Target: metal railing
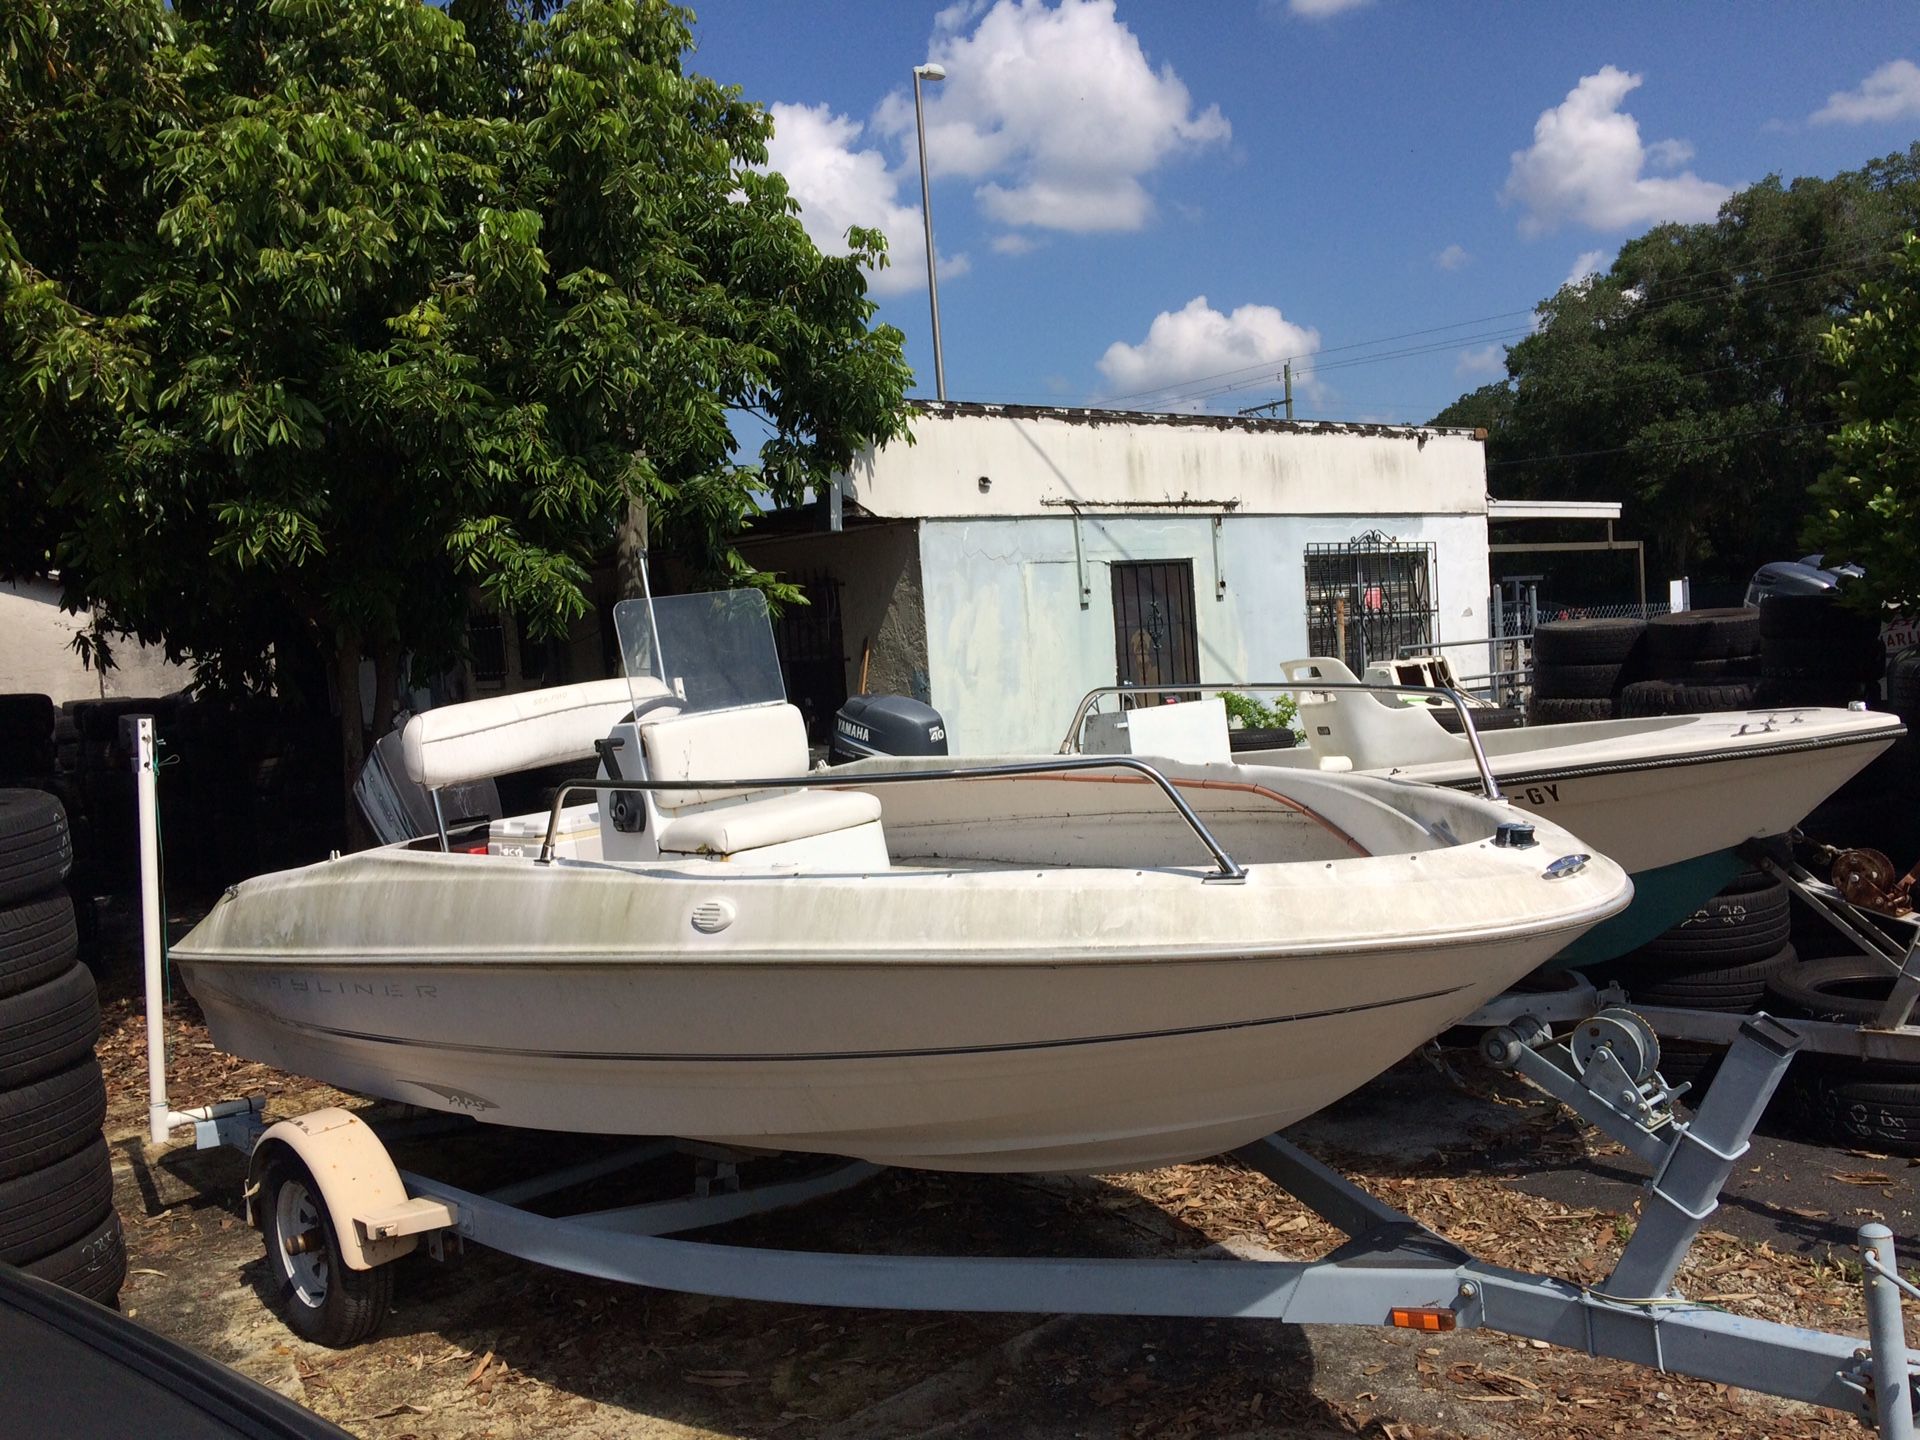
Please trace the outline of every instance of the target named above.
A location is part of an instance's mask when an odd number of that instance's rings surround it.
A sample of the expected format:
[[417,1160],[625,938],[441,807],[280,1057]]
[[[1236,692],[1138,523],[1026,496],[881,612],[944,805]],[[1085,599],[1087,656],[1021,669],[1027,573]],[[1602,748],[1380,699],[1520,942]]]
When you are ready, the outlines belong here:
[[798,788],[866,789],[872,786],[948,780],[989,779],[1079,771],[1120,769],[1138,773],[1157,786],[1215,859],[1218,872],[1201,877],[1208,882],[1240,882],[1246,878],[1246,869],[1231,857],[1164,773],[1145,761],[1129,756],[1085,756],[996,765],[943,767],[933,769],[849,775],[831,772],[759,778],[666,780],[594,779],[563,784],[555,795],[538,863],[552,864],[560,821],[568,796],[581,791],[633,793],[722,790],[780,790]]
[[1462,731],[1481,781],[1484,798],[1497,803],[1505,799],[1493,774],[1471,714],[1472,707],[1462,693],[1450,688],[1309,679],[1301,681],[1270,682],[1266,681],[1219,684],[1154,684],[1150,687],[1110,686],[1090,690],[1081,700],[1059,751],[1063,754],[1076,753],[1086,722],[1102,697],[1109,695],[1171,694],[1215,694],[1254,691],[1313,692],[1356,692],[1370,695],[1399,694],[1439,698],[1451,703],[1461,719]]

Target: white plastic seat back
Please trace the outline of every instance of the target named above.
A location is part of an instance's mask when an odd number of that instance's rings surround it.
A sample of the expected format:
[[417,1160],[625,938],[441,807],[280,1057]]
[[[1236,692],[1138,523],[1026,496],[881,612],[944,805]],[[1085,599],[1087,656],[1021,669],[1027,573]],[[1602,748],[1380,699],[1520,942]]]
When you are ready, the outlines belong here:
[[[1323,769],[1345,768],[1333,763],[1343,759],[1355,770],[1386,770],[1469,759],[1470,753],[1464,738],[1447,733],[1426,707],[1379,704],[1373,694],[1355,691],[1302,691],[1298,698],[1298,713],[1310,748]],[[1351,671],[1336,658],[1316,657],[1305,661],[1289,662],[1285,668],[1288,680],[1322,679],[1338,683],[1357,683]]]

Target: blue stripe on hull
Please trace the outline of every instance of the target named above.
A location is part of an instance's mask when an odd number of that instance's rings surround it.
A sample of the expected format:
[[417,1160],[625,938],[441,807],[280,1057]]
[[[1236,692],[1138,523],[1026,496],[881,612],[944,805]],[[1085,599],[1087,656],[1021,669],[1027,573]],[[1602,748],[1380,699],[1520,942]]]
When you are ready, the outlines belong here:
[[1734,850],[1728,849],[1632,875],[1635,897],[1626,910],[1594,927],[1542,968],[1549,971],[1594,967],[1624,956],[1679,923],[1727,885],[1744,866]]

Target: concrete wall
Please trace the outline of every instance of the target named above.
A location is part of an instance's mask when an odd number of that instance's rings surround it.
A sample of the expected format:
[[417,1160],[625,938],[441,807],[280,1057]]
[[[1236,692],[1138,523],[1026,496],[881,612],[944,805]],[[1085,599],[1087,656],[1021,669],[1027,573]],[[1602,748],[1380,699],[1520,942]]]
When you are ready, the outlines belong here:
[[955,404],[931,405],[913,423],[914,444],[895,444],[859,458],[843,483],[847,495],[872,514],[893,517],[1044,515],[1072,503],[1084,506],[1192,506],[1247,514],[1354,516],[1462,514],[1484,517],[1486,510],[1484,443],[1466,430],[1253,421],[1229,417],[1142,414]]
[[1351,513],[1307,516],[1226,515],[1221,521],[1220,568],[1227,585],[1217,600],[1212,516],[1094,515],[1081,520],[1081,546],[1087,569],[1087,606],[1081,605],[1071,516],[926,521],[921,538],[931,702],[947,719],[951,748],[958,754],[1051,752],[1058,746],[1080,698],[1090,689],[1117,683],[1110,566],[1115,561],[1189,560],[1192,565],[1201,678],[1205,682],[1279,678],[1280,663],[1307,654],[1304,549],[1310,543],[1341,543],[1374,528],[1402,541],[1436,542],[1437,639],[1467,639],[1485,635],[1489,584],[1485,513],[1394,517]]
[[57,704],[83,699],[156,697],[176,693],[192,681],[189,668],[168,663],[161,650],[118,639],[113,644],[115,667],[103,672],[86,668],[72,646],[73,637],[89,627],[90,617],[61,610],[58,585],[46,582],[24,581],[0,586],[0,692],[46,694]]

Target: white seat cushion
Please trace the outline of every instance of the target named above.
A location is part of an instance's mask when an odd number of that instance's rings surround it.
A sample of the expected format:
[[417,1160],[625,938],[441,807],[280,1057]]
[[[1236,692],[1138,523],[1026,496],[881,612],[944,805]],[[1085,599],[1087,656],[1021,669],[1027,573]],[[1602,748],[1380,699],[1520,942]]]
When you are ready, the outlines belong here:
[[573,684],[491,697],[427,710],[411,718],[400,740],[407,773],[414,782],[432,790],[513,772],[592,758],[596,743],[632,711],[636,700],[668,696],[662,683],[643,677],[632,682],[620,679]]
[[[712,712],[685,714],[640,725],[648,777],[658,780],[759,779],[799,775],[807,772],[809,756],[803,716],[793,705],[775,704]],[[718,788],[709,790],[651,792],[653,805],[664,812],[704,804],[742,792]]]
[[848,829],[880,819],[882,805],[874,795],[858,791],[797,790],[736,804],[726,804],[675,816],[664,823],[657,838],[660,850],[667,853],[728,855]]

